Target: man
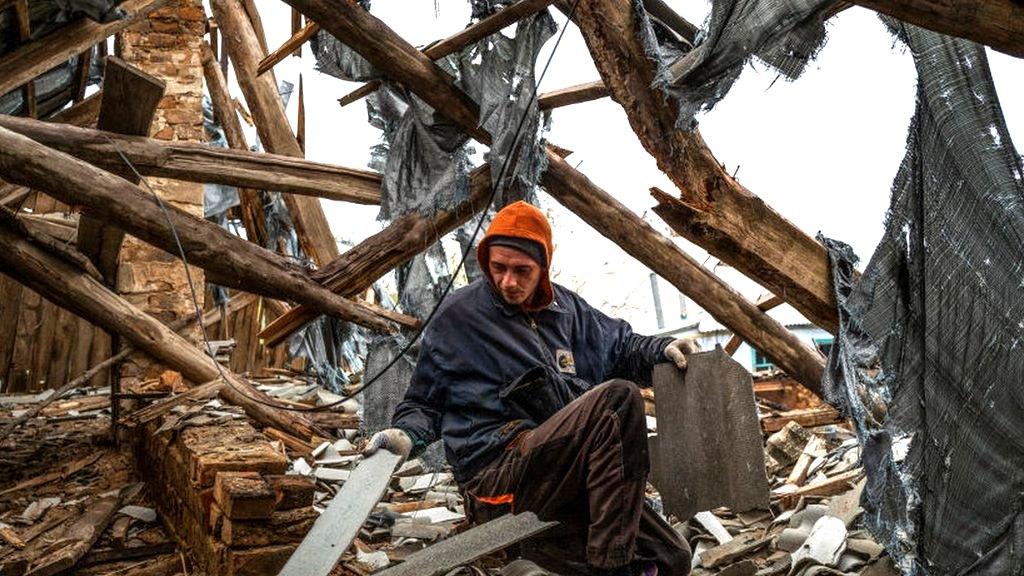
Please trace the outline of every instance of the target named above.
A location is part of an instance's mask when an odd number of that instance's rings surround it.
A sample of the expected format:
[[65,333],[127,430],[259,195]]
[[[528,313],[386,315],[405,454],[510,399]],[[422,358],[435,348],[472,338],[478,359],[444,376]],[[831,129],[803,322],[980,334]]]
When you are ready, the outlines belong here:
[[524,546],[524,555],[558,574],[640,574],[683,575],[689,571],[689,546],[643,502],[649,465],[644,404],[636,384],[649,386],[653,364],[671,360],[685,370],[685,354],[697,351],[692,341],[636,336],[627,322],[611,318],[589,306],[580,296],[549,281],[552,246],[550,226],[540,210],[524,202],[516,202],[498,212],[477,249],[478,260],[487,277],[453,293],[440,307],[424,334],[417,365],[404,401],[396,409],[391,429],[376,433],[367,446],[368,454],[382,447],[405,456],[416,454],[441,436],[446,455],[467,498],[466,511],[477,523],[507,512],[533,511],[543,520],[559,520],[561,526]]

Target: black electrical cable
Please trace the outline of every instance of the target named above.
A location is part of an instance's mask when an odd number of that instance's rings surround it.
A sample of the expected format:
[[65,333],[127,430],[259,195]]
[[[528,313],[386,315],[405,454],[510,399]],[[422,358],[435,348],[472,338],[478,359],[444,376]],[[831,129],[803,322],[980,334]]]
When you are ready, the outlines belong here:
[[[530,107],[537,98],[539,86],[546,74],[575,12],[579,0],[574,1],[568,13],[566,24],[562,28],[542,71],[534,86],[529,103],[517,126],[509,153],[504,160],[496,183],[492,187],[487,203],[483,209],[468,243],[462,254],[459,262],[444,289],[438,301],[419,328],[395,357],[390,361],[372,378],[359,386],[353,391],[343,395],[339,400],[315,407],[297,407],[269,401],[248,394],[248,390],[239,389],[226,375],[218,362],[214,362],[223,381],[256,403],[277,409],[296,412],[319,412],[326,411],[347,401],[372,386],[406,354],[420,337],[435,315],[442,301],[450,293],[457,275],[461,271],[486,218],[487,214],[504,182],[511,159],[515,157],[515,153]],[[107,137],[108,140],[125,163],[153,195],[167,220],[185,268],[196,316],[207,351],[212,356],[212,350],[205,327],[202,321],[202,312],[188,266],[186,256],[175,227],[162,200],[150,186],[148,182],[136,169],[129,159],[123,154],[114,141]]]

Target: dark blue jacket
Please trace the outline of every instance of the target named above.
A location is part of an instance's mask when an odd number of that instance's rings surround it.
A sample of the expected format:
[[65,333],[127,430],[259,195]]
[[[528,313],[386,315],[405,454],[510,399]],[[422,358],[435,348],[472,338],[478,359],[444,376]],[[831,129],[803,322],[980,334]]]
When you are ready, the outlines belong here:
[[653,364],[665,361],[664,349],[672,339],[634,335],[629,323],[598,312],[572,291],[555,284],[555,301],[546,309],[530,314],[505,303],[485,278],[453,293],[443,302],[424,334],[417,365],[405,398],[397,407],[392,425],[411,434],[418,448],[441,438],[458,482],[466,482],[493,460],[519,432],[535,427],[551,414],[588,389],[611,378],[624,378],[649,387]]

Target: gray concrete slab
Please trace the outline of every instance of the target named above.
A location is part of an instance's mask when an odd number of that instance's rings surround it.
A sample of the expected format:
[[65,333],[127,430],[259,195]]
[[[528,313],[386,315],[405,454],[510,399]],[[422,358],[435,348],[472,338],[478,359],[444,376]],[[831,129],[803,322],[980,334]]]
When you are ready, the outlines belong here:
[[532,511],[514,515],[507,515],[470,529],[465,532],[432,545],[409,556],[405,562],[374,575],[377,576],[442,576],[454,568],[474,561],[486,555],[499,551],[520,541],[540,533],[556,525],[557,522],[541,522]]
[[393,473],[399,464],[400,456],[381,450],[359,464],[295,551],[280,572],[278,576],[327,576],[349,546],[367,517],[384,494]]
[[684,376],[672,363],[655,366],[654,379],[658,436],[651,446],[654,451],[652,480],[661,493],[665,510],[684,520],[699,512],[726,505],[736,511],[769,508],[769,492],[761,433],[750,374],[719,347],[714,350],[687,356],[688,368]]

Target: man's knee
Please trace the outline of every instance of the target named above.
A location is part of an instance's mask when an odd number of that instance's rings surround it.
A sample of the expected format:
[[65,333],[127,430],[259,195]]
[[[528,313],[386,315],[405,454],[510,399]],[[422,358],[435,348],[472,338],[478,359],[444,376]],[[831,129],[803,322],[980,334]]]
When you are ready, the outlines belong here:
[[616,413],[622,421],[646,421],[644,417],[644,400],[637,385],[630,381],[622,379],[611,379],[594,390],[601,395],[601,400],[604,407]]

